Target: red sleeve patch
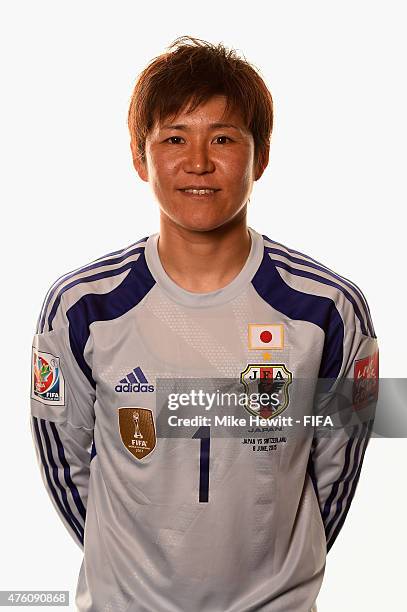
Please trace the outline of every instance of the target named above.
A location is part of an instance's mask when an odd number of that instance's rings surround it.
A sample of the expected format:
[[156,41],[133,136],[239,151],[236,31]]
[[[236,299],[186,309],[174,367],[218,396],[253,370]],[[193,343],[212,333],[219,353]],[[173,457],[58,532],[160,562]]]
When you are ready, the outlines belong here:
[[375,353],[359,360],[355,360],[354,365],[353,399],[353,406],[355,410],[359,410],[366,406],[368,402],[377,399],[378,395],[379,379],[379,353],[377,350]]

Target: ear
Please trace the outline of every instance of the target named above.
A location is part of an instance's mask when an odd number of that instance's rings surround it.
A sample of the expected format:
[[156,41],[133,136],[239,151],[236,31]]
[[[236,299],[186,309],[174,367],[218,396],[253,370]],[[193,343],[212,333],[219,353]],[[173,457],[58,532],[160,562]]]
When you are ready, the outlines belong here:
[[260,179],[268,164],[269,160],[269,151],[270,147],[267,147],[267,148],[263,153],[261,157],[258,161],[255,172],[255,176],[254,180],[256,181]]
[[131,149],[132,149],[133,163],[134,167],[138,175],[143,181],[148,182],[148,171],[146,162],[143,161],[140,157],[137,151],[135,151],[132,146]]

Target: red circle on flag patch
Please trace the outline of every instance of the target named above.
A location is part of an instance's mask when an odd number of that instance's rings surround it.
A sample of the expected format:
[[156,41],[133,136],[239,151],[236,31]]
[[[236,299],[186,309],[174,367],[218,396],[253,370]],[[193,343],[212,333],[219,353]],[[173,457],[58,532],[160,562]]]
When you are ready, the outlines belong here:
[[260,340],[265,343],[269,343],[272,339],[272,334],[270,331],[266,330],[264,331],[262,331],[260,335]]

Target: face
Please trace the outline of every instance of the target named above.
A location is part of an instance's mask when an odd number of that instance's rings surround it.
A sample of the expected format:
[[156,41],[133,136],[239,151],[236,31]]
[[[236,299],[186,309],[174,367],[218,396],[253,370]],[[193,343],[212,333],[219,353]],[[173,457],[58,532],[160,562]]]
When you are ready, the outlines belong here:
[[[264,168],[259,171],[254,166],[254,142],[252,134],[245,126],[240,112],[233,110],[224,115],[226,100],[223,96],[216,96],[190,113],[182,111],[175,117],[165,119],[162,124],[156,123],[146,139],[146,163],[135,162],[136,171],[142,179],[149,182],[161,209],[161,217],[189,230],[208,231],[219,227],[229,222],[238,215],[244,215],[247,201],[251,193],[254,181],[260,177]],[[195,193],[192,190],[210,189],[209,193]]]

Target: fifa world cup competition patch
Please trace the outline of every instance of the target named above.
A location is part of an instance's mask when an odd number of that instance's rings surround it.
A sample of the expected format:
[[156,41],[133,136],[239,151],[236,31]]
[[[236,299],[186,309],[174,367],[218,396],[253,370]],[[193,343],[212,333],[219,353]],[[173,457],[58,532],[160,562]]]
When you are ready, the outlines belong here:
[[32,364],[31,397],[45,404],[52,405],[61,406],[65,405],[65,390],[64,379],[60,365],[60,358],[45,352],[41,352],[33,347],[32,352]]

